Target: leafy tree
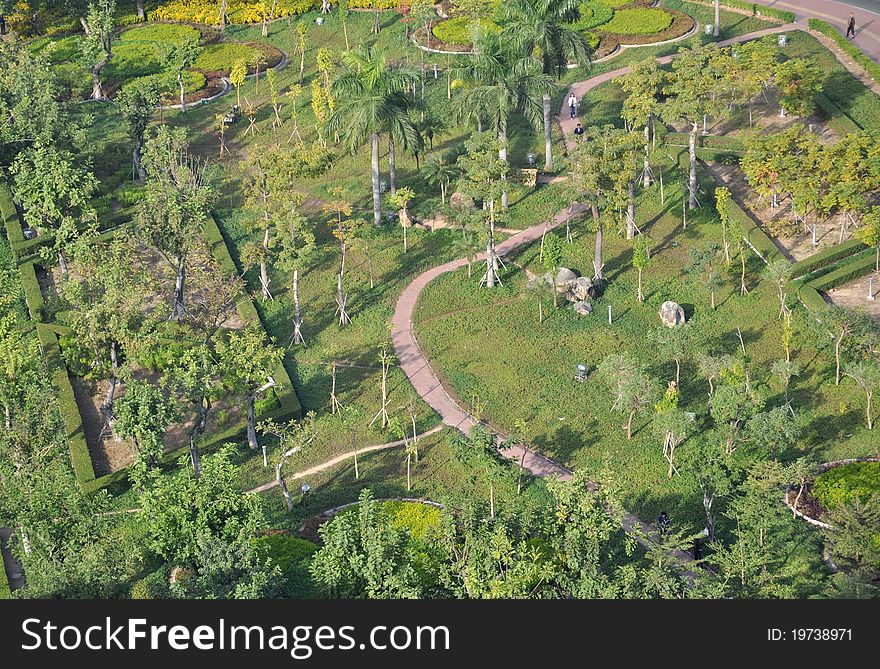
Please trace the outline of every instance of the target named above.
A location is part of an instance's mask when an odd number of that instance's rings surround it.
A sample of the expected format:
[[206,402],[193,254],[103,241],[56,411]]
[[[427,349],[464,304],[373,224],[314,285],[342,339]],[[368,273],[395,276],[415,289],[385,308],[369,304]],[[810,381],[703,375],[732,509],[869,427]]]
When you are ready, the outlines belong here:
[[90,235],[89,224],[94,224],[96,215],[90,201],[98,185],[93,174],[77,165],[79,161],[73,154],[52,144],[38,144],[17,154],[10,170],[14,180],[16,198],[24,209],[24,221],[43,235],[52,236],[53,242],[46,253],[55,255],[63,272],[67,273],[67,263],[65,253],[78,239]]
[[379,134],[390,127],[405,136],[414,144],[417,132],[408,115],[409,102],[406,92],[416,81],[415,75],[406,70],[394,68],[388,65],[386,54],[366,46],[361,46],[342,55],[343,71],[333,82],[332,89],[339,102],[327,124],[337,132],[353,153],[368,139],[371,149],[371,173],[374,225],[381,226],[381,196],[379,180]]
[[450,185],[459,175],[459,171],[456,165],[455,158],[450,152],[445,153],[437,153],[431,156],[425,163],[423,169],[425,177],[429,184],[439,187],[441,196],[441,204],[445,206],[447,193]]
[[844,368],[844,374],[852,379],[861,389],[865,393],[866,399],[866,425],[869,430],[873,429],[874,420],[872,403],[874,392],[880,389],[880,363],[875,359],[870,358],[865,360],[861,360]]
[[679,392],[676,385],[670,383],[663,397],[655,406],[654,429],[655,435],[662,441],[663,455],[668,463],[668,479],[678,472],[675,457],[677,447],[683,443],[695,429],[695,418],[693,414],[684,411],[679,408]]
[[696,338],[696,334],[691,325],[688,323],[671,328],[664,326],[657,328],[652,334],[652,343],[660,356],[666,360],[673,360],[676,366],[675,381],[676,387],[680,387],[681,379],[681,364],[691,354]]
[[778,54],[778,49],[772,37],[767,39],[752,40],[743,44],[732,47],[737,61],[742,65],[730,73],[730,77],[737,76],[736,80],[731,79],[732,86],[741,92],[743,98],[747,101],[749,108],[749,126],[753,125],[752,101],[758,94],[762,94],[766,100],[766,89],[770,86],[776,69]]
[[100,72],[113,57],[111,45],[114,27],[115,0],[95,0],[89,2],[87,14],[84,21],[85,33],[81,42],[82,56],[85,62],[91,69],[93,88],[91,97],[96,100],[106,100],[100,78]]
[[716,305],[715,295],[722,284],[721,276],[717,268],[717,264],[719,252],[719,246],[713,242],[708,242],[699,246],[692,247],[689,254],[689,263],[685,271],[689,273],[697,275],[699,281],[710,290],[710,306],[715,311]]
[[672,62],[672,74],[667,81],[664,91],[668,97],[663,107],[662,116],[669,122],[675,122],[682,119],[690,124],[689,145],[688,207],[694,210],[697,206],[696,136],[704,116],[718,116],[725,111],[719,95],[721,85],[717,77],[722,74],[709,66],[717,48],[714,44],[691,49],[680,49],[678,57]]
[[415,196],[415,191],[409,187],[404,187],[389,195],[389,201],[391,205],[399,210],[399,218],[403,232],[404,254],[408,251],[407,236],[407,228],[411,226],[412,222],[408,213],[408,206]]
[[270,583],[273,573],[265,561],[259,558],[253,539],[257,532],[265,528],[266,523],[257,497],[239,492],[237,467],[232,463],[232,447],[228,446],[204,458],[202,476],[197,479],[191,469],[182,469],[172,474],[163,474],[157,469],[149,473],[141,489],[139,518],[146,530],[150,549],[176,569],[173,588],[179,596],[201,598],[254,598],[272,594]]
[[341,24],[343,28],[346,52],[350,50],[349,37],[347,27],[347,21],[350,13],[349,8],[349,0],[339,0],[338,5],[338,13]]
[[549,273],[541,275],[535,276],[529,280],[525,289],[535,296],[538,308],[538,312],[539,324],[543,324],[544,314],[543,303],[549,294],[556,308],[557,304],[557,294],[555,280],[552,274]]
[[777,65],[775,75],[776,85],[780,92],[780,115],[784,116],[787,112],[802,116],[808,116],[815,108],[815,97],[820,91],[822,87],[822,73],[816,65],[809,60],[801,58],[792,58]]
[[333,194],[338,198],[324,205],[325,213],[333,214],[334,218],[330,222],[332,233],[339,243],[340,247],[340,262],[337,274],[337,292],[336,301],[340,327],[347,325],[351,322],[347,309],[347,293],[344,289],[343,284],[347,251],[359,228],[366,222],[362,219],[351,217],[352,211],[352,205],[341,198],[341,190],[336,190]]
[[[508,21],[503,29],[526,55],[536,54],[541,62],[541,69],[544,75],[559,78],[564,71],[568,61],[573,60],[583,65],[589,62],[590,49],[584,35],[570,25],[577,14],[578,0],[514,0],[503,5],[502,9]],[[551,91],[549,87],[542,91],[543,122],[545,145],[545,171],[553,170]]]
[[473,477],[475,481],[481,479],[488,489],[490,516],[495,518],[495,484],[510,477],[511,472],[499,451],[496,436],[479,426],[474,426],[469,437],[457,433],[450,438],[454,449],[454,459],[465,466],[469,471],[474,472]]
[[167,50],[165,54],[165,59],[170,71],[176,75],[179,91],[180,106],[182,112],[186,112],[186,104],[185,99],[186,93],[183,72],[193,65],[201,52],[201,47],[199,46],[198,39],[185,39],[177,43],[171,45]]
[[880,208],[876,207],[872,207],[870,211],[863,217],[862,226],[854,232],[854,237],[863,242],[866,246],[875,248],[875,271],[880,272]]
[[247,63],[242,59],[238,59],[232,63],[229,76],[229,81],[236,88],[237,104],[241,108],[241,99],[240,86],[244,83],[247,73]]
[[289,512],[293,512],[294,502],[293,497],[289,490],[284,476],[283,469],[288,459],[310,446],[318,434],[314,412],[308,412],[302,420],[292,420],[282,426],[271,419],[263,422],[259,427],[261,434],[275,436],[279,442],[280,455],[275,467],[276,481],[284,497]]
[[[462,76],[472,84],[463,91],[460,104],[477,109],[491,110],[492,127],[498,138],[498,157],[501,162],[507,162],[508,136],[508,124],[513,113],[520,113],[537,128],[542,123],[543,95],[553,88],[553,78],[542,71],[531,55],[523,55],[520,49],[499,34],[488,32],[479,33],[474,43],[474,50],[462,72]],[[508,194],[505,188],[500,197],[501,208],[506,209],[508,204]]]
[[784,317],[788,309],[787,304],[787,294],[786,290],[789,282],[791,279],[793,270],[791,261],[780,257],[770,262],[765,269],[765,276],[774,284],[780,304],[779,318]]
[[698,373],[707,381],[709,387],[708,396],[711,398],[714,393],[714,382],[720,377],[722,373],[730,369],[735,363],[735,359],[729,355],[721,355],[699,354],[696,359]]
[[[266,341],[264,334],[258,326],[252,326],[240,331],[231,332],[226,340],[217,341],[216,351],[225,384],[231,391],[244,393],[246,399],[247,423],[247,439],[249,447],[254,450],[258,449],[255,403],[258,396],[277,385],[271,375],[281,363],[283,351]],[[263,446],[264,466],[268,466],[266,446],[264,441]]]
[[877,529],[880,525],[880,495],[875,494],[864,501],[857,498],[839,505],[829,510],[824,520],[835,529],[826,530],[827,544],[831,559],[849,573],[867,583],[875,582],[880,574],[880,543],[878,539]]
[[261,240],[257,243],[249,243],[242,252],[243,261],[258,264],[262,296],[264,300],[274,299],[270,290],[269,268],[271,249],[275,245],[272,232],[276,232],[278,225],[277,215],[283,190],[283,170],[277,170],[282,163],[278,151],[270,151],[268,155],[260,156],[253,155],[240,165],[244,178],[245,207],[257,215],[248,220],[248,227],[259,233]]
[[710,432],[700,439],[696,439],[693,448],[689,447],[685,452],[683,467],[688,475],[692,477],[702,495],[702,499],[706,523],[707,539],[709,543],[715,542],[717,510],[716,501],[732,493],[734,489],[735,480],[729,457],[724,451],[720,441],[714,433]]
[[758,413],[748,419],[746,426],[747,441],[763,456],[768,453],[771,458],[776,458],[778,453],[784,453],[798,441],[802,432],[803,424],[803,418],[792,412],[788,406],[782,406]]
[[732,453],[736,448],[742,436],[742,431],[749,420],[763,410],[765,403],[765,398],[760,388],[751,383],[744,365],[740,364],[722,371],[719,383],[710,401],[710,414],[717,424],[723,427],[726,433],[726,444],[728,453]]
[[287,196],[287,206],[284,217],[287,227],[286,234],[280,236],[280,247],[277,263],[281,269],[291,272],[292,276],[291,283],[294,310],[293,319],[293,333],[291,337],[291,343],[295,345],[304,343],[304,338],[302,333],[303,319],[301,311],[299,285],[301,274],[305,272],[316,250],[314,230],[310,227],[308,219],[300,213],[299,208],[304,200],[304,196],[294,192]]
[[613,354],[604,358],[598,369],[599,376],[605,381],[613,398],[612,411],[623,413],[627,418],[623,428],[626,432],[628,441],[632,438],[632,424],[637,413],[643,412],[652,406],[658,394],[657,384],[634,359],[622,354]]
[[122,89],[116,100],[116,109],[127,126],[129,136],[133,143],[132,158],[133,171],[141,180],[145,179],[147,175],[142,163],[142,156],[145,134],[155,108],[159,100],[159,92],[157,84],[151,79],[133,82]]
[[115,402],[114,408],[115,420],[113,425],[114,432],[123,438],[133,440],[140,464],[151,467],[156,467],[164,451],[166,430],[177,418],[176,408],[166,396],[161,388],[148,382],[132,379],[126,385],[125,394]]
[[330,596],[348,598],[364,597],[370,599],[420,598],[423,591],[407,531],[395,527],[387,522],[378,503],[373,500],[371,491],[367,488],[360,493],[358,506],[352,511],[339,514],[319,529],[324,544],[314,555],[310,565],[311,576]]
[[650,164],[650,144],[652,140],[651,130],[655,118],[661,111],[660,99],[666,75],[659,68],[655,58],[649,58],[633,65],[630,73],[621,79],[621,87],[627,94],[621,114],[632,130],[640,126],[644,126],[644,162],[642,172],[643,188],[649,188],[653,175]]
[[148,176],[145,193],[137,215],[137,221],[141,234],[149,244],[159,252],[175,272],[175,286],[172,299],[171,319],[181,321],[186,313],[185,284],[193,252],[202,241],[201,232],[214,196],[205,174],[205,165],[188,153],[184,130],[161,126],[155,136],[145,144],[144,163]]

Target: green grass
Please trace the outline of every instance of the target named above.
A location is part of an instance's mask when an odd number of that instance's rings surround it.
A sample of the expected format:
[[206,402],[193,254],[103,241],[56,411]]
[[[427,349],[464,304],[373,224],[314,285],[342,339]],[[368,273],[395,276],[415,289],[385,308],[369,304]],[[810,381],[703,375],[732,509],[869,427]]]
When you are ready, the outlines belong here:
[[832,468],[817,476],[811,492],[825,509],[832,509],[843,504],[857,500],[863,503],[867,502],[872,496],[880,494],[880,462],[863,462],[848,464]]
[[255,47],[247,44],[224,42],[207,45],[193,64],[194,69],[212,72],[229,72],[233,64],[238,60],[242,60],[246,63],[251,63],[262,52]]
[[164,45],[173,44],[180,44],[186,41],[200,39],[200,32],[194,28],[185,25],[158,23],[153,23],[132,28],[121,33],[119,39],[123,42],[156,42]]
[[436,38],[448,44],[467,45],[472,44],[471,32],[472,28],[476,30],[478,26],[487,31],[500,32],[501,28],[490,19],[484,18],[473,20],[468,17],[459,17],[439,22],[433,27],[432,32]]
[[659,9],[649,8],[634,8],[632,9],[623,9],[616,11],[611,21],[598,28],[601,32],[624,35],[640,35],[658,33],[668,28],[672,24],[673,16]]
[[[768,282],[758,282],[761,263],[753,256],[749,265],[751,294],[740,298],[735,277],[730,276],[717,296],[718,310],[710,310],[708,290],[699,282],[682,276],[690,246],[721,235],[717,225],[703,211],[691,220],[686,234],[680,228],[680,192],[667,184],[667,204],[661,208],[655,189],[639,198],[636,222],[658,242],[658,251],[645,274],[646,303],[635,301],[636,277],[630,265],[630,244],[613,232],[606,234],[605,271],[611,283],[590,317],[578,317],[569,309],[552,310],[549,319],[539,326],[535,298],[523,293],[525,278],[509,264],[504,288],[493,291],[479,288],[460,271],[440,278],[427,287],[415,312],[420,345],[465,405],[476,397],[486,406],[485,415],[502,430],[510,430],[517,421],[526,421],[533,446],[566,465],[586,468],[595,478],[609,478],[623,490],[624,505],[644,518],[653,518],[663,509],[697,523],[701,513],[701,499],[687,476],[666,477],[666,463],[646,417],[637,419],[635,437],[628,443],[620,426],[624,417],[610,412],[609,391],[595,381],[577,385],[572,379],[576,363],[586,363],[592,371],[608,354],[625,351],[639,358],[663,384],[674,377],[674,363],[658,356],[646,336],[661,327],[656,309],[668,298],[685,305],[693,327],[705,343],[696,345],[682,372],[682,398],[688,409],[706,415],[706,383],[696,377],[693,358],[701,350],[735,353],[738,346],[736,328],[741,326],[752,365],[762,380],[772,362],[783,357],[777,306]],[[794,405],[808,412],[808,425],[801,442],[789,457],[807,452],[820,459],[867,454],[877,448],[863,424],[864,398],[853,383],[833,384],[832,359],[803,337],[795,357],[804,369],[793,390]],[[589,275],[594,236],[579,228],[573,245],[567,246],[563,264]],[[517,262],[538,273],[537,248],[528,248]],[[799,312],[798,328],[806,328],[806,313]],[[607,323],[607,306],[612,306],[613,325]],[[771,392],[771,406],[780,400]]]

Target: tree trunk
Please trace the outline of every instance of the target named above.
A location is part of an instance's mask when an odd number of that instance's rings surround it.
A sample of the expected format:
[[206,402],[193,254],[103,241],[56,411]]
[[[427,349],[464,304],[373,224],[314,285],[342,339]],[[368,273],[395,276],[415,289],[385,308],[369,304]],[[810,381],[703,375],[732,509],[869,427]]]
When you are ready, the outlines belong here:
[[190,433],[190,450],[191,460],[194,470],[194,475],[196,479],[200,478],[202,471],[200,453],[195,439],[200,435],[204,433],[207,425],[207,419],[211,406],[210,400],[206,397],[203,397],[199,407],[197,419],[193,429]]
[[676,367],[676,387],[680,389],[680,380],[681,360],[678,358],[675,359]]
[[263,298],[267,300],[272,299],[271,293],[269,290],[269,283],[267,255],[268,253],[270,237],[270,232],[268,226],[264,231],[264,235],[262,244],[263,250],[260,260],[260,278]]
[[350,51],[349,36],[348,37],[347,26],[347,21],[342,21],[344,36],[345,43],[346,47],[346,51]]
[[634,193],[635,183],[633,179],[630,179],[627,185],[627,199],[626,222],[626,235],[627,239],[632,239],[635,234],[636,225],[635,224],[635,208]]
[[171,319],[179,322],[182,320],[185,312],[184,298],[186,274],[183,258],[179,259],[176,274],[176,283],[172,303],[173,301]]
[[374,226],[381,226],[381,197],[379,181],[379,138],[378,133],[371,134],[371,177],[373,200],[373,204]]
[[638,270],[638,280],[637,299],[640,303],[644,302],[644,299],[642,287],[642,269],[641,266]]
[[249,446],[252,450],[256,450],[258,448],[258,444],[256,431],[255,408],[255,395],[252,389],[248,389],[246,396],[247,406],[247,441]]
[[720,0],[714,0],[714,23],[713,36],[717,38],[720,36]]
[[411,453],[407,453],[407,461],[406,459],[407,467],[407,492],[411,491]]
[[867,403],[866,413],[867,419],[867,428],[872,431],[873,427],[872,404],[873,391],[866,391]]
[[650,151],[650,129],[649,125],[646,125],[644,130],[645,136],[644,156],[643,173],[643,188],[646,189],[650,187],[651,183]]
[[396,173],[395,150],[395,142],[393,136],[389,136],[389,152],[388,156],[389,166],[389,180],[390,192],[393,196],[397,191],[396,183]]
[[697,173],[696,140],[698,128],[697,123],[693,123],[691,132],[689,136],[689,168],[688,187],[689,193],[688,208],[694,210],[697,206],[697,200],[696,196],[697,190]]
[[[446,186],[445,181],[441,181],[440,185],[441,193],[441,203],[444,207],[445,206],[446,194]],[[878,253],[880,253],[880,247],[878,247]]]
[[101,408],[105,412],[111,412],[115,396],[116,387],[118,383],[118,345],[114,340],[110,345],[111,373],[108,390],[104,401]]
[[632,435],[632,426],[635,414],[635,410],[630,410],[627,421],[626,426],[627,439],[631,441]]
[[299,273],[298,269],[294,269],[293,276],[293,289],[294,311],[294,325],[293,344],[301,344],[305,342],[301,332],[302,322],[301,309],[299,297]]
[[490,201],[490,205],[489,228],[486,251],[486,285],[490,288],[494,287],[495,283],[497,267],[497,261],[495,253],[494,222],[494,201]]
[[[502,116],[499,131],[499,138],[501,146],[499,150],[499,159],[503,161],[507,161],[507,119]],[[501,205],[502,209],[508,209],[508,194],[506,190],[504,190],[501,197]]]
[[[137,0],[136,5],[137,17],[139,21],[145,21],[145,17],[144,4],[143,0]],[[225,0],[224,0],[223,4],[225,5]]]
[[841,377],[841,347],[844,336],[844,332],[840,332],[835,343],[835,362],[836,366],[835,377],[835,385],[839,386]]
[[600,284],[604,282],[602,252],[603,254],[603,230],[602,226],[599,222],[599,214],[594,204],[592,210],[593,217],[597,224],[593,263],[594,271],[594,275],[593,279]]
[[134,172],[139,179],[143,180],[147,177],[146,172],[142,164],[142,158],[143,136],[140,136],[136,138],[132,154],[133,168]]
[[227,17],[226,15],[227,5],[227,0],[221,0],[220,13],[219,18],[221,31],[225,30]]
[[553,168],[552,141],[552,123],[551,100],[550,95],[545,93],[542,97],[543,107],[544,132],[545,146],[545,161],[544,170],[549,173]]
[[185,96],[185,89],[183,77],[182,70],[177,72],[177,79],[179,87],[180,93],[180,101],[181,111],[184,112],[186,111]]
[[276,464],[276,481],[285,499],[288,511],[289,512],[293,511],[294,502],[282,473],[282,469],[284,462],[283,458]]
[[100,72],[107,63],[109,59],[106,57],[92,67],[92,82],[93,88],[91,98],[95,100],[104,100],[105,98],[100,78]]

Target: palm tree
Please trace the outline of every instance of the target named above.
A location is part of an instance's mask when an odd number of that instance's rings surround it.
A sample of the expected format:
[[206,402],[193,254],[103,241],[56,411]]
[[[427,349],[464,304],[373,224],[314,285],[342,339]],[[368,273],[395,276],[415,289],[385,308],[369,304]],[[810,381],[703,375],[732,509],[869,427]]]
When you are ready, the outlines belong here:
[[371,147],[371,175],[374,221],[375,225],[381,225],[381,196],[379,182],[379,145],[380,133],[390,130],[392,134],[406,138],[406,142],[416,144],[417,132],[409,116],[410,103],[406,92],[417,80],[416,75],[401,69],[395,69],[388,65],[386,55],[367,46],[361,46],[342,55],[343,71],[333,82],[333,91],[338,106],[327,123],[354,152],[368,139]]
[[[508,125],[511,114],[519,111],[537,128],[543,119],[541,97],[553,88],[552,77],[543,73],[535,60],[529,56],[524,56],[519,48],[512,46],[510,40],[497,33],[482,31],[475,34],[474,51],[462,72],[464,78],[473,83],[462,95],[462,106],[467,107],[492,110],[492,124],[500,142],[499,159],[507,161]],[[501,203],[504,209],[508,204],[508,196],[506,191],[502,194]]]
[[[520,47],[524,55],[539,54],[543,74],[559,78],[569,60],[584,64],[589,62],[590,49],[584,35],[568,25],[577,17],[580,0],[509,0],[503,4],[506,17],[509,21],[504,30]],[[545,171],[553,170],[552,132],[551,89],[542,92],[544,133],[545,137]]]
[[449,153],[435,153],[427,161],[424,167],[425,178],[431,186],[439,186],[441,197],[441,204],[445,206],[448,189],[450,185],[457,177],[460,171],[456,164],[455,157]]

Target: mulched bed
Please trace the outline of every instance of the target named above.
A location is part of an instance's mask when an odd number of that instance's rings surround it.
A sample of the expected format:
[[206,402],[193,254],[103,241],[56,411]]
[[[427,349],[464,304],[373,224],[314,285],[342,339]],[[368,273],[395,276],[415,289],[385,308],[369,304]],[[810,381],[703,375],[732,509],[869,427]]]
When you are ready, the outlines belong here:
[[[805,487],[804,492],[798,501],[797,510],[813,520],[820,520],[826,512],[815,498],[811,495],[812,483],[808,483]],[[789,504],[793,506],[799,489],[795,487],[787,492],[786,497]]]

